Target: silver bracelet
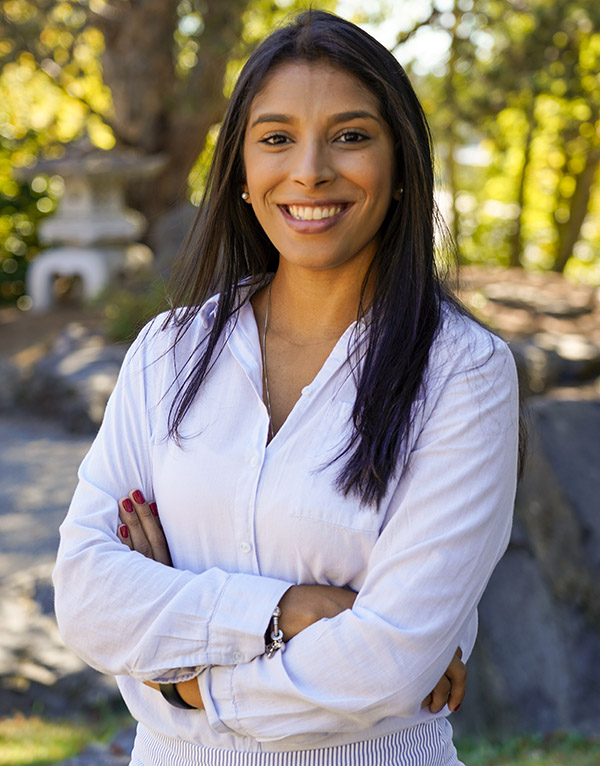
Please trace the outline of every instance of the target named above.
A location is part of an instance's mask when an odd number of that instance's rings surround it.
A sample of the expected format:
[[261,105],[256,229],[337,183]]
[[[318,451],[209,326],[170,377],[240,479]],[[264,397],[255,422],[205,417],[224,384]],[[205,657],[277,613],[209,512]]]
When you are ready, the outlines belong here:
[[272,616],[272,621],[273,627],[270,633],[271,642],[266,647],[266,657],[271,659],[278,650],[285,651],[285,646],[283,633],[279,626],[279,619],[281,611],[278,605],[274,610]]

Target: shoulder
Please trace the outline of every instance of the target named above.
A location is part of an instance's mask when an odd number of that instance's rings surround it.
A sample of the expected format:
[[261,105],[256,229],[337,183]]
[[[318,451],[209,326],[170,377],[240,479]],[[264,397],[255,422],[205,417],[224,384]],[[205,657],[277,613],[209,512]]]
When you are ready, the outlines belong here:
[[464,390],[465,394],[475,400],[481,396],[486,397],[493,391],[513,401],[518,401],[518,385],[515,361],[507,343],[467,314],[462,313],[457,307],[449,303],[444,303],[440,325],[432,346],[425,378],[427,397],[432,397],[434,402],[445,389]]
[[148,322],[139,333],[130,350],[142,352],[147,361],[158,360],[165,351],[174,350],[181,344],[181,352],[196,348],[204,341],[209,334],[213,324],[215,311],[218,304],[218,296],[213,296],[200,307],[187,307],[160,313]]
[[463,371],[492,362],[512,362],[512,356],[508,344],[502,339],[469,315],[461,312],[458,308],[450,303],[445,302],[442,307],[440,324],[432,346],[430,357],[430,368],[443,366],[448,372],[452,370],[456,372]]
[[185,308],[160,313],[152,319],[142,328],[129,349],[124,364],[124,369],[131,373],[136,372],[142,374],[144,378],[153,378],[171,375],[176,376],[197,357],[209,336],[218,299],[213,297],[200,307],[191,309]]

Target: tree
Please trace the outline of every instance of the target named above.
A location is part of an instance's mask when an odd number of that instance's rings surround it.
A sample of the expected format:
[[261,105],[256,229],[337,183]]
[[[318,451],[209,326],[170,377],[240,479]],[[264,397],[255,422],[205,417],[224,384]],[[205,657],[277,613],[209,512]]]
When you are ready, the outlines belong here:
[[[31,192],[10,173],[10,168],[33,165],[38,155],[53,156],[63,150],[63,144],[87,132],[95,145],[107,149],[116,146],[133,147],[147,154],[163,154],[167,160],[162,176],[130,189],[131,204],[144,212],[152,223],[172,205],[186,197],[190,172],[194,167],[211,128],[220,122],[233,76],[256,42],[286,15],[307,5],[303,0],[0,0],[0,91],[4,111],[0,113],[0,204],[4,194],[4,215],[0,215],[0,231],[12,235],[20,250],[35,243],[19,238],[13,218],[17,213],[11,200]],[[32,215],[50,211],[54,203],[50,188],[45,188],[40,211],[35,198],[28,208]],[[320,6],[334,10],[336,0],[325,0]],[[19,257],[21,253],[5,253],[4,259]],[[19,263],[19,276],[23,274],[24,255]]]
[[[469,260],[492,260],[511,265],[533,265],[560,270],[582,266],[581,254],[591,261],[600,259],[596,227],[600,190],[598,174],[600,139],[599,107],[600,99],[600,8],[578,0],[455,0],[450,10],[442,10],[433,4],[430,15],[399,37],[400,44],[424,26],[446,31],[449,38],[449,53],[444,71],[431,73],[421,84],[429,95],[425,99],[436,132],[445,150],[447,183],[453,203],[455,232]],[[467,166],[455,162],[462,146],[471,142],[480,143],[491,159],[486,169]]]

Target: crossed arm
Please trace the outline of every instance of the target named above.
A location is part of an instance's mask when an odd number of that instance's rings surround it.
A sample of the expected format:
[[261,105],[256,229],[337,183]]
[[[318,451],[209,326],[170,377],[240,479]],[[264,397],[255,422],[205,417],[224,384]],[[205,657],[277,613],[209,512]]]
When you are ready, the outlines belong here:
[[[287,642],[304,629],[321,619],[334,617],[343,611],[352,608],[357,593],[342,587],[323,585],[295,585],[286,590],[279,603],[281,614],[279,625]],[[119,540],[130,549],[167,566],[172,566],[171,557],[155,503],[147,501],[138,489],[119,501],[119,517],[121,522],[117,531]],[[456,712],[462,703],[466,688],[466,666],[461,662],[462,650],[458,647],[448,667],[431,692],[422,702],[422,707],[428,707],[432,713],[437,713],[447,704],[452,712]],[[196,678],[176,684],[179,693],[186,702],[196,708],[203,710],[204,706]],[[159,686],[151,682],[144,683],[158,690]]]

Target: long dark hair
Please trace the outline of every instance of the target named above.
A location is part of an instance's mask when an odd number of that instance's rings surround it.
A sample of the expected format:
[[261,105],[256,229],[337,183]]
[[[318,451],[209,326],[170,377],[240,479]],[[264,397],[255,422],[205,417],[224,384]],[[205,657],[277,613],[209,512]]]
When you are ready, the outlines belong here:
[[[403,68],[384,46],[353,24],[327,12],[311,11],[299,15],[292,23],[274,32],[252,53],[237,81],[220,131],[202,205],[185,248],[187,252],[175,274],[174,305],[185,308],[174,309],[167,321],[177,324],[176,345],[206,299],[215,292],[221,294],[213,325],[188,373],[177,381],[178,389],[170,411],[169,434],[176,438],[183,420],[219,352],[220,343],[228,321],[250,296],[239,288],[242,281],[263,285],[267,274],[276,270],[279,256],[249,206],[242,201],[241,192],[244,181],[243,144],[251,104],[276,66],[289,61],[326,61],[356,77],[377,97],[381,114],[394,136],[395,178],[404,191],[392,202],[382,227],[380,244],[363,285],[363,294],[368,280],[372,296],[368,317],[369,328],[367,344],[358,347],[360,362],[353,362],[357,388],[350,440],[336,460],[343,461],[337,480],[338,489],[345,494],[356,494],[364,505],[379,506],[389,482],[407,460],[407,442],[413,415],[413,404],[421,387],[432,343],[439,324],[442,300],[449,299],[438,275],[434,255],[434,184],[431,136],[425,115]],[[358,319],[365,315],[362,299]]]

